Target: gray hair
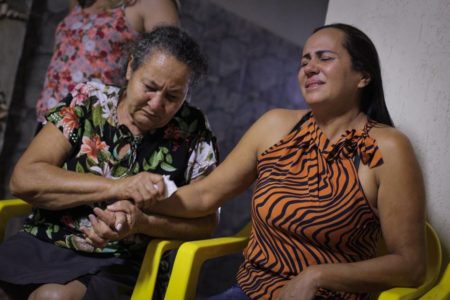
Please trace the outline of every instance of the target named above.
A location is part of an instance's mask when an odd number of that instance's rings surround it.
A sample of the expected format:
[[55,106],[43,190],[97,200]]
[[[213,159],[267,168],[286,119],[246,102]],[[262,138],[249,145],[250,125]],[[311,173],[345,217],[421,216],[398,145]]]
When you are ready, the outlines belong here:
[[190,83],[193,84],[197,83],[202,76],[206,74],[208,67],[206,58],[201,51],[199,46],[196,41],[180,28],[173,26],[159,26],[154,28],[151,32],[141,34],[140,38],[136,41],[131,49],[130,54],[132,58],[131,65],[131,69],[134,71],[138,69],[145,61],[147,57],[157,51],[165,52],[175,57],[175,58],[189,67],[192,73]]

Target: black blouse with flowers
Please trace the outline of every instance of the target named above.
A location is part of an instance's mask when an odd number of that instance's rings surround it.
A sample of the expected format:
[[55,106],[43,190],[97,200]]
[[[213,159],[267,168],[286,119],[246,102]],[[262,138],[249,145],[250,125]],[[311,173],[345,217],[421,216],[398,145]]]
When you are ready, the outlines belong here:
[[[47,120],[55,125],[71,143],[73,151],[65,161],[62,168],[80,173],[90,173],[109,178],[115,179],[136,174],[143,171],[167,175],[180,187],[199,176],[205,175],[216,166],[218,157],[215,139],[204,116],[201,111],[185,103],[170,122],[165,127],[157,129],[141,137],[134,137],[126,126],[118,124],[116,111],[120,94],[119,88],[94,82],[77,85],[67,97],[48,113]],[[109,242],[105,248],[95,248],[85,240],[80,228],[91,226],[88,217],[94,206],[104,207],[106,203],[97,203],[58,211],[51,211],[43,209],[35,209],[22,229],[42,240],[50,242],[59,246],[85,252],[108,253],[118,256],[126,255],[131,250],[143,247],[148,239],[141,235],[136,235],[121,241]]]

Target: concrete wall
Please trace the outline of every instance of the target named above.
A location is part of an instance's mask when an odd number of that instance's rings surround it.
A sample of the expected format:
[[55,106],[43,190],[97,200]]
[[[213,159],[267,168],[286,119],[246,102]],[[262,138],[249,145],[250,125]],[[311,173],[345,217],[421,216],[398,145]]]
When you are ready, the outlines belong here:
[[210,1],[259,26],[265,28],[279,36],[296,44],[302,46],[306,39],[310,34],[312,29],[324,24],[328,0],[235,0],[208,0]]
[[377,47],[380,56],[388,108],[397,127],[408,135],[414,146],[424,172],[427,192],[427,211],[430,222],[436,228],[443,244],[447,262],[450,254],[450,184],[449,180],[450,170],[450,18],[450,1],[446,0],[421,1],[401,0],[394,1],[388,0],[366,1],[352,0],[342,0],[338,1],[330,1],[325,23],[341,22],[353,24],[367,33],[373,40]]

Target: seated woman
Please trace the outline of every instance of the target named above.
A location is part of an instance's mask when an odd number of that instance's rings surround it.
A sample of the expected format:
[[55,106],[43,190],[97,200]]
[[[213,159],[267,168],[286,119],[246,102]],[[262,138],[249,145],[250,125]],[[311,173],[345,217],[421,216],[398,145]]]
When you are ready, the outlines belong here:
[[[249,244],[244,251],[244,261],[237,274],[237,286],[211,299],[368,299],[368,293],[396,286],[415,286],[423,280],[425,267],[424,224],[424,184],[419,166],[410,143],[404,135],[394,128],[385,104],[378,56],[372,41],[360,30],[346,24],[332,24],[318,28],[308,39],[304,47],[298,77],[301,91],[310,111],[277,109],[264,114],[248,131],[222,164],[203,180],[181,188],[167,200],[156,202],[151,211],[176,216],[197,217],[212,213],[217,207],[255,182],[251,209],[252,227]],[[387,247],[387,254],[375,257],[376,247],[382,234]],[[108,207],[107,212],[121,211],[124,204],[120,201]]]
[[[181,219],[141,213],[152,200],[165,192],[162,181],[151,183],[157,174],[167,175],[179,186],[201,178],[214,168],[217,162],[215,140],[202,113],[186,102],[191,88],[207,70],[206,61],[196,42],[178,27],[160,27],[144,35],[135,43],[126,74],[127,84],[125,88],[90,82],[79,85],[47,115],[47,123],[35,138],[17,164],[11,180],[11,191],[31,204],[35,209],[20,232],[0,245],[0,286],[12,299],[48,299],[54,297],[61,299],[108,299],[129,298],[137,277],[146,244],[151,237],[160,237],[182,239],[195,239],[209,237],[216,224],[215,214],[189,221]],[[133,215],[118,214],[113,228],[117,234],[97,246],[82,233],[90,229],[94,209],[124,199],[134,204]]]

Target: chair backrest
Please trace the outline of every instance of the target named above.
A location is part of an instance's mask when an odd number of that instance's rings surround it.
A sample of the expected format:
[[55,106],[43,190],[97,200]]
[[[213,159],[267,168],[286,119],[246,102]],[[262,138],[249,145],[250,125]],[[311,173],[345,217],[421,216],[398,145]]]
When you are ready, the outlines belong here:
[[438,278],[441,269],[442,261],[442,250],[440,241],[438,236],[436,232],[428,222],[426,225],[427,261],[426,277],[423,285],[424,289],[429,290],[435,283]]
[[419,299],[421,300],[449,300],[450,298],[450,263],[449,263],[446,268],[439,283],[435,286],[428,292]]

